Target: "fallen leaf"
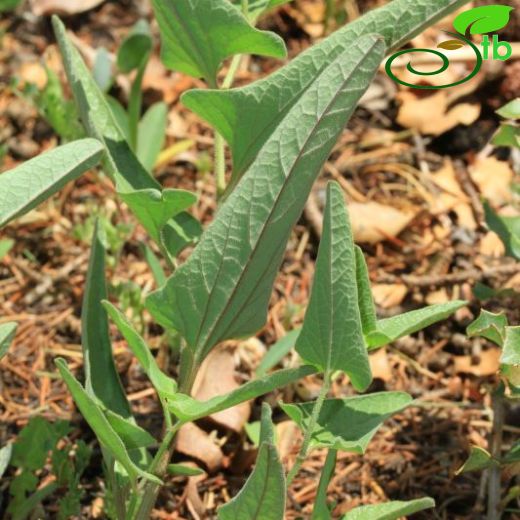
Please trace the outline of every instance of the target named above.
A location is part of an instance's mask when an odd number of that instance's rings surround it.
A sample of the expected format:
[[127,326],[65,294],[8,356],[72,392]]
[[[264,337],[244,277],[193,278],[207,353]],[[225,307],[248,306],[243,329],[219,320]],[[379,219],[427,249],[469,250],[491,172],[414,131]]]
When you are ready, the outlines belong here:
[[399,110],[397,121],[399,124],[407,128],[412,128],[423,134],[436,135],[440,135],[460,124],[467,126],[473,123],[479,118],[481,111],[481,105],[478,103],[461,103],[450,108],[449,103],[450,97],[442,90],[434,94],[426,97],[418,97],[415,93],[407,91],[400,92],[397,97],[401,104]]
[[[223,346],[212,351],[203,363],[197,375],[193,388],[193,396],[198,400],[205,401],[217,396],[226,394],[236,389],[240,386],[235,379],[235,359],[233,351],[225,346]],[[251,413],[251,406],[248,401],[236,406],[217,413],[210,416],[213,421],[222,426],[230,429],[238,433],[241,432]]]
[[446,158],[442,167],[437,171],[431,174],[431,180],[442,190],[440,194],[433,198],[433,203],[432,212],[435,214],[445,213],[453,210],[457,214],[458,226],[473,230],[477,229],[477,224],[475,220],[468,196],[464,193],[456,176],[452,161]]
[[67,15],[71,15],[81,13],[92,9],[103,3],[105,0],[31,0],[30,4],[33,12],[37,16],[47,16],[52,14]]
[[503,257],[505,253],[505,247],[501,239],[495,232],[490,231],[481,239],[479,247],[479,252],[483,255],[495,258]]
[[214,472],[222,466],[224,456],[220,448],[211,438],[206,432],[193,423],[189,423],[181,427],[177,436],[176,450],[180,453],[193,458],[205,464],[210,472]]
[[426,298],[426,302],[428,305],[432,305],[446,303],[452,299],[448,294],[445,288],[440,289],[429,293]]
[[381,307],[387,309],[401,304],[408,292],[407,286],[403,284],[374,284],[372,287],[372,293],[376,304]]
[[284,460],[294,452],[296,446],[300,445],[301,431],[295,422],[290,420],[280,422],[276,426],[276,438],[277,446],[280,458]]
[[415,211],[404,212],[393,207],[374,202],[359,203],[357,202],[350,202],[348,206],[351,220],[354,237],[357,242],[377,243],[386,239],[395,237],[412,221],[416,214]]
[[491,156],[492,157],[480,158],[467,168],[472,179],[478,187],[482,195],[496,206],[503,205],[511,200],[511,185],[513,178],[513,172],[508,162],[499,160]]
[[392,370],[389,362],[387,350],[384,348],[379,349],[369,356],[370,365],[372,374],[375,379],[380,379],[385,382],[389,382],[392,378]]
[[472,356],[454,356],[454,364],[455,372],[460,373],[464,373],[482,377],[483,376],[488,376],[496,374],[499,369],[500,350],[497,348],[492,348],[486,351],[482,351],[477,360]]

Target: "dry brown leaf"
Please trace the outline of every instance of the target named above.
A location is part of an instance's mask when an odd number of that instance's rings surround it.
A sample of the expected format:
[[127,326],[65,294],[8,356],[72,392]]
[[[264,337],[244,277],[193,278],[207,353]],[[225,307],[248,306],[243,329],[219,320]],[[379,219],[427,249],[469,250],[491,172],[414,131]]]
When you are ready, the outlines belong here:
[[481,239],[479,247],[479,251],[482,255],[489,256],[494,258],[498,258],[504,256],[505,252],[505,247],[499,236],[495,232],[490,231]]
[[408,91],[400,92],[397,96],[401,103],[397,119],[398,123],[407,128],[412,128],[423,134],[440,135],[460,124],[468,126],[476,121],[480,115],[481,111],[481,107],[479,103],[462,103],[450,108],[449,105],[450,99],[447,94],[442,90],[430,96],[419,98],[415,93]]
[[177,436],[176,450],[180,453],[203,462],[210,472],[214,472],[222,466],[224,456],[220,448],[211,438],[206,432],[193,423],[189,423],[181,427]]
[[372,374],[374,378],[380,379],[385,382],[389,382],[392,378],[392,370],[389,361],[387,352],[385,348],[381,348],[374,353],[369,356],[370,365]]
[[53,14],[66,15],[71,15],[81,13],[92,9],[103,3],[104,0],[31,0],[30,4],[33,12],[37,16],[45,16]]
[[197,475],[199,476],[189,477],[188,480],[185,491],[186,495],[186,499],[189,506],[190,511],[195,518],[204,518],[206,513],[206,507],[199,493],[198,488],[198,483],[207,479],[207,475]]
[[508,162],[499,160],[494,157],[488,157],[484,158],[478,158],[473,164],[469,166],[469,173],[472,179],[478,187],[482,195],[496,206],[504,204],[511,200],[511,190],[510,186],[513,179],[513,172]]
[[357,202],[351,202],[348,206],[355,240],[358,242],[377,243],[388,238],[395,237],[407,226],[416,215],[415,211],[405,212],[392,207],[374,202],[359,203]]
[[[193,389],[193,395],[197,400],[205,401],[217,396],[226,394],[236,389],[240,386],[235,379],[235,361],[233,351],[224,346],[212,351],[203,363],[197,375]],[[230,429],[236,432],[240,432],[249,418],[251,411],[251,406],[249,402],[244,403],[217,413],[210,416],[211,419],[220,425]]]
[[372,287],[372,293],[376,304],[381,307],[387,309],[401,304],[408,292],[407,286],[403,284],[374,284]]
[[437,171],[430,176],[432,180],[442,191],[438,196],[434,197],[433,202],[432,212],[436,214],[454,211],[457,216],[459,226],[473,230],[477,229],[477,224],[475,220],[468,196],[463,191],[456,176],[452,161],[450,159],[446,159],[443,166]]
[[431,305],[440,304],[449,302],[451,299],[447,292],[446,288],[441,288],[441,289],[429,293],[426,297],[426,304]]
[[488,376],[496,374],[499,369],[500,350],[497,348],[491,348],[491,349],[484,351],[479,355],[476,364],[473,356],[454,356],[454,367],[456,372],[471,374],[477,376]]

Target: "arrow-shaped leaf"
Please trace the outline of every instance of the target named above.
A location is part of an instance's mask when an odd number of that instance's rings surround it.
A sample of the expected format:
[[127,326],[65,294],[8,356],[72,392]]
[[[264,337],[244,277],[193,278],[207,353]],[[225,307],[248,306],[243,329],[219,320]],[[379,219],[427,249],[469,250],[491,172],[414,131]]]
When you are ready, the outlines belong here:
[[[384,392],[341,399],[329,399],[325,400],[321,409],[316,426],[313,432],[311,443],[311,448],[324,448],[337,449],[361,454],[365,452],[370,441],[382,423],[392,415],[402,410],[412,402],[412,398],[408,394],[400,392]],[[307,430],[315,402],[300,404],[280,404],[283,409],[298,425],[303,431]]]
[[40,155],[7,172],[0,174],[0,228],[12,220],[26,213],[63,188],[65,184],[77,178],[86,171],[97,165],[102,156],[103,148],[99,141],[92,139],[83,139],[59,147],[53,150]]
[[396,49],[437,20],[465,4],[469,0],[413,0],[395,0],[380,8],[369,12],[303,53],[272,75],[245,87],[228,91],[209,90],[192,90],[183,95],[183,103],[207,121],[226,139],[232,149],[234,176],[230,189],[247,169],[274,130],[302,95],[312,84],[314,80],[332,61],[345,52],[355,55],[359,39],[365,34],[381,34],[388,49]]
[[237,496],[218,510],[218,520],[279,520],[284,518],[286,486],[284,471],[274,444],[274,432],[271,417],[271,408],[264,402],[262,410],[260,441],[261,445],[254,470]]
[[360,97],[366,89],[384,54],[384,45],[376,35],[359,39],[348,52],[331,62],[288,114],[270,138],[238,187],[222,206],[188,261],[179,268],[163,289],[152,294],[147,300],[147,307],[162,325],[179,331],[189,344],[183,355],[184,373],[190,373],[216,344],[225,339],[251,335],[264,325],[271,291],[292,228],[299,217],[314,181]]
[[327,374],[340,370],[348,374],[355,388],[362,391],[368,387],[372,379],[368,355],[364,340],[358,301],[358,289],[356,279],[356,258],[351,227],[346,211],[344,196],[338,184],[331,182],[327,188],[327,200],[324,212],[323,234],[320,242],[312,291],[302,329],[296,344],[296,350],[306,362],[315,366]]
[[283,40],[273,33],[258,30],[251,26],[238,9],[226,0],[153,0],[154,11],[160,27],[162,39],[162,61],[169,68],[196,77],[203,77],[209,85],[216,86],[216,79],[218,68],[224,59],[235,54],[255,54],[283,58],[285,54],[285,46]]

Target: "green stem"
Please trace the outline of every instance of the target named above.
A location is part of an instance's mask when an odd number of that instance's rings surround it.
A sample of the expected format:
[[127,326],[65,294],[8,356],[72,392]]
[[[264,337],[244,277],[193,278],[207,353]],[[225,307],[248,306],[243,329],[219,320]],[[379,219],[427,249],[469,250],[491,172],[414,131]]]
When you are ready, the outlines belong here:
[[314,405],[310,420],[306,430],[301,448],[294,464],[287,476],[287,486],[289,486],[299,472],[308,454],[314,431],[324,402],[330,388],[331,380],[331,374],[328,370],[324,375],[324,381],[317,399]]
[[143,60],[143,64],[138,68],[137,73],[131,88],[128,110],[130,137],[130,145],[134,153],[137,149],[138,139],[138,130],[142,109],[142,85],[147,63],[147,60]]

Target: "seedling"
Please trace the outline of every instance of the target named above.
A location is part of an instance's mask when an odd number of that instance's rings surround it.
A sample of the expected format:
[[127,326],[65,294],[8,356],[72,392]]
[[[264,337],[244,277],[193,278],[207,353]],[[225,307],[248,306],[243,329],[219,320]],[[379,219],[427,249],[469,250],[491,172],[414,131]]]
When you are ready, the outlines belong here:
[[[153,5],[162,32],[162,59],[168,67],[206,80],[211,89],[190,91],[183,96],[184,103],[209,122],[230,145],[234,169],[217,215],[186,262],[177,268],[176,255],[191,239],[187,209],[197,201],[190,192],[162,188],[140,163],[106,99],[67,36],[63,24],[56,18],[52,21],[85,133],[101,142],[104,152],[103,168],[114,182],[117,192],[155,242],[174,273],[164,281],[156,262],[154,272],[163,285],[146,299],[146,308],[161,326],[182,338],[177,380],[161,370],[142,336],[119,310],[106,301],[105,253],[99,230],[95,229],[82,313],[85,384],[79,383],[61,358],[55,362],[79,409],[100,442],[118,519],[148,520],[167,471],[186,474],[186,469],[170,465],[177,432],[185,424],[258,397],[314,373],[323,375],[323,387],[316,402],[279,404],[303,431],[304,441],[295,463],[286,474],[274,444],[270,407],[263,404],[258,462],[241,492],[218,511],[219,519],[282,520],[285,512],[286,487],[298,473],[307,454],[316,447],[330,450],[316,505],[315,518],[331,518],[324,491],[334,470],[335,450],[363,453],[382,421],[409,405],[412,397],[400,392],[361,395],[345,399],[327,399],[331,379],[337,371],[346,373],[357,391],[365,391],[372,381],[367,352],[446,318],[465,302],[437,305],[385,320],[376,319],[365,260],[354,244],[342,192],[336,184],[328,185],[323,238],[320,245],[313,291],[296,347],[303,361],[300,367],[270,372],[270,363],[263,366],[262,374],[230,393],[202,402],[189,396],[200,365],[217,344],[230,339],[251,336],[264,326],[271,292],[292,228],[298,219],[317,176],[387,51],[397,48],[430,23],[465,3],[461,0],[417,0],[412,8],[408,0],[397,0],[338,31],[267,78],[240,89],[218,89],[217,73],[224,58],[246,53],[282,57],[286,51],[278,36],[254,29],[250,22],[266,9],[282,2],[275,0],[242,1],[242,12],[226,0],[154,0]],[[109,318],[114,322],[153,385],[164,410],[164,434],[158,440],[136,423],[116,370],[109,335]],[[418,501],[390,503],[351,512],[345,518],[393,519],[434,505],[430,498]]]

